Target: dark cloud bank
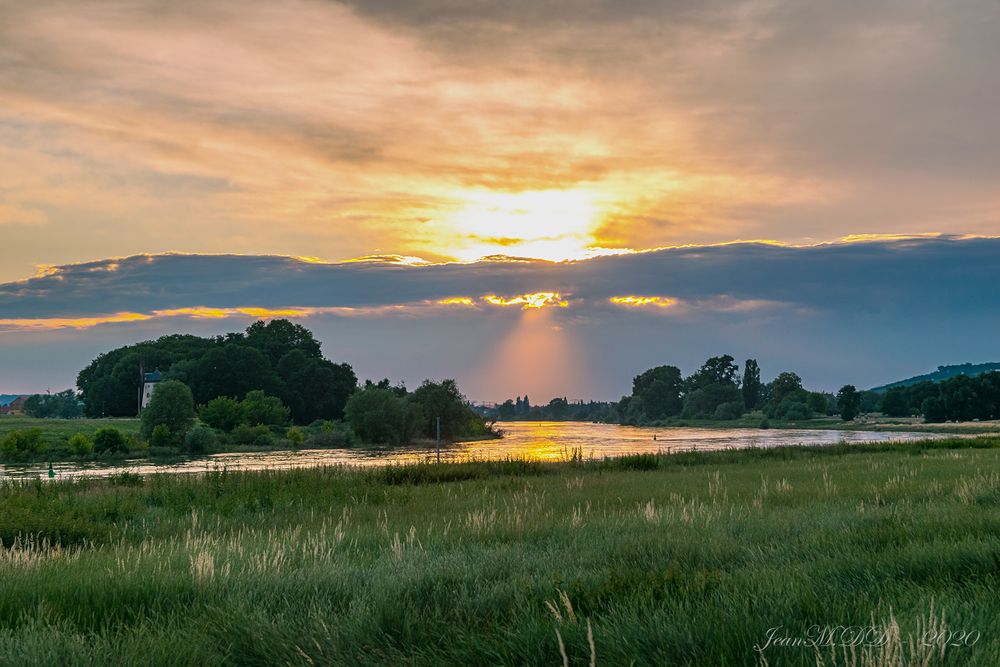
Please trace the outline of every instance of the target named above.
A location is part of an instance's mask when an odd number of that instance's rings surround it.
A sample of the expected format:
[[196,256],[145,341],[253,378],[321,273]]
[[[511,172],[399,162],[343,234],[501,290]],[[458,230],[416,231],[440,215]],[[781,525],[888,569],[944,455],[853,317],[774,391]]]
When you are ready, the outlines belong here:
[[[421,306],[451,297],[511,296],[542,291],[561,292],[570,306],[550,310],[551,326],[572,344],[584,386],[564,387],[561,392],[574,396],[612,397],[625,391],[633,374],[656,363],[674,363],[690,370],[707,355],[721,352],[761,358],[767,376],[793,368],[816,387],[833,388],[849,381],[866,387],[944,363],[1000,359],[995,333],[1000,325],[1000,239],[925,238],[791,247],[750,243],[676,248],[569,263],[506,261],[418,266],[371,263],[318,264],[285,257],[168,255],[108,260],[59,267],[52,274],[0,286],[0,320],[80,317],[194,307],[364,308],[367,316],[317,315],[304,321],[321,335],[328,354],[354,362],[363,376],[390,375],[414,381],[429,375],[465,376],[473,398],[499,399],[514,387],[494,387],[473,373],[516,326],[522,311],[510,308],[449,308]],[[7,368],[5,384],[32,382],[28,363],[58,349],[62,359],[78,348],[81,367],[93,349],[179,330],[232,330],[240,326],[232,321],[196,321],[173,317],[136,324],[107,324],[90,329],[26,334],[11,328],[0,334],[0,368]],[[680,300],[677,308],[625,308],[612,305],[608,298],[623,295],[663,296]],[[47,378],[72,378],[78,368],[48,370]],[[378,306],[414,305],[397,311],[378,311]]]

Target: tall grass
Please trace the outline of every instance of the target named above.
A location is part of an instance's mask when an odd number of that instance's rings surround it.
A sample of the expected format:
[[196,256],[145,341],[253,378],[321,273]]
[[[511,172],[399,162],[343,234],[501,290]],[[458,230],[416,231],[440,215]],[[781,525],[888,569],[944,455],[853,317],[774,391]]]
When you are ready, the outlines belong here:
[[[998,576],[1000,569],[1000,451],[995,440],[956,440],[921,444],[782,449],[569,461],[560,464],[514,461],[405,466],[372,470],[333,468],[271,472],[217,472],[199,475],[0,484],[0,665],[269,664],[808,665],[993,665],[1000,654]],[[869,646],[762,646],[775,627],[779,636],[805,637],[814,626],[876,627],[885,641]],[[972,645],[943,645],[962,631],[981,633]]]

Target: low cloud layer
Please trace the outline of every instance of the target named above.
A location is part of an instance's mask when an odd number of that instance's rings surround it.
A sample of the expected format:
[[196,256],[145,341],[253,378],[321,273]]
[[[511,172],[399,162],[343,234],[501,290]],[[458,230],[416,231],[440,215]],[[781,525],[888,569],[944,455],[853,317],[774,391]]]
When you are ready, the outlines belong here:
[[[96,350],[176,331],[214,333],[241,328],[257,317],[280,316],[297,318],[320,335],[327,355],[353,363],[363,377],[389,376],[417,382],[425,377],[456,376],[474,399],[496,399],[522,392],[608,398],[626,392],[632,375],[657,363],[674,363],[688,370],[713,353],[758,357],[768,376],[792,368],[816,387],[831,389],[849,381],[866,387],[946,363],[999,359],[994,333],[1000,322],[1000,239],[936,237],[841,243],[805,247],[753,244],[684,247],[565,263],[509,259],[471,264],[410,265],[386,260],[330,264],[278,256],[149,255],[53,267],[30,279],[0,285],[0,390],[19,391],[69,383]],[[540,350],[551,365],[542,374],[526,366],[511,373],[510,361]],[[490,360],[506,355],[509,363],[493,367]],[[47,356],[58,347],[59,368]]]

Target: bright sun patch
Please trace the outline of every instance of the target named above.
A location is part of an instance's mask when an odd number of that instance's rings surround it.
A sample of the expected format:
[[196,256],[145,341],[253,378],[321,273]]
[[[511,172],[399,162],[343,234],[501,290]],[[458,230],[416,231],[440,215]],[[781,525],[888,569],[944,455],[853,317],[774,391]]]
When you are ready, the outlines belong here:
[[580,189],[570,190],[552,190],[505,193],[486,191],[465,191],[456,195],[461,204],[453,214],[442,221],[446,233],[457,237],[458,248],[448,252],[462,260],[471,261],[487,256],[496,255],[523,256],[557,261],[583,258],[592,255],[591,247],[596,241],[594,234],[600,222],[602,212],[595,193]]
[[502,297],[494,295],[487,295],[482,298],[488,304],[504,307],[520,306],[524,309],[535,309],[549,307],[568,307],[568,302],[564,300],[560,294],[555,292],[540,292],[510,297]]
[[628,296],[615,296],[610,298],[611,302],[617,305],[632,307],[655,307],[666,308],[674,306],[679,302],[676,298],[660,296],[638,296],[630,295]]

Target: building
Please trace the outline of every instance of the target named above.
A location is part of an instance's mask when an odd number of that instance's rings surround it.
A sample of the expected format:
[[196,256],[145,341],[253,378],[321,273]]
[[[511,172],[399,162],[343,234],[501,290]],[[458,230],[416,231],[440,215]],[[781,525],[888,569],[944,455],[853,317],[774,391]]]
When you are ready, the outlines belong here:
[[0,415],[10,415],[23,413],[24,402],[30,395],[0,395]]
[[163,379],[162,373],[158,369],[151,373],[143,373],[143,385],[140,405],[142,409],[146,408],[150,401],[156,384]]

